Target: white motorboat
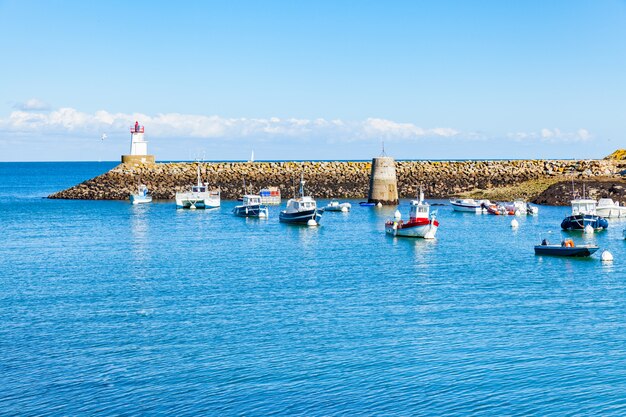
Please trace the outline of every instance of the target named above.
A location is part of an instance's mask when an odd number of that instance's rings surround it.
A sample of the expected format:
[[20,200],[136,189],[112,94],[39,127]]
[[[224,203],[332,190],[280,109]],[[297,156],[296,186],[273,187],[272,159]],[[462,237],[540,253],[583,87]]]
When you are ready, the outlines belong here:
[[177,208],[187,208],[194,209],[198,208],[207,209],[216,208],[220,207],[220,189],[209,189],[208,184],[202,183],[200,173],[200,166],[198,163],[197,172],[197,185],[192,186],[190,191],[186,192],[177,192],[175,196]]
[[148,203],[152,202],[152,197],[149,193],[147,186],[143,184],[138,184],[138,188],[136,193],[131,193],[129,197],[131,204],[135,205],[144,203]]
[[333,211],[346,212],[350,211],[351,207],[351,204],[346,202],[347,203],[340,203],[335,200],[331,200],[325,208],[325,211]]
[[451,199],[449,201],[452,206],[454,211],[465,212],[481,213],[486,212],[485,206],[489,206],[491,204],[489,200],[462,199]]
[[626,217],[626,206],[620,206],[618,201],[614,201],[609,198],[601,198],[598,202],[596,206],[596,211],[597,215],[607,218],[622,218]]
[[390,220],[385,223],[385,229],[386,233],[395,236],[409,237],[429,239],[434,239],[439,225],[434,212],[430,213],[430,207],[428,203],[424,202],[424,195],[420,187],[419,200],[412,200],[410,211],[409,220],[405,222],[401,220]]
[[285,223],[309,225],[318,225],[324,212],[324,208],[318,210],[316,202],[311,196],[305,196],[304,191],[305,180],[301,180],[300,185],[300,197],[289,199],[285,210],[280,211],[279,217],[279,221]]

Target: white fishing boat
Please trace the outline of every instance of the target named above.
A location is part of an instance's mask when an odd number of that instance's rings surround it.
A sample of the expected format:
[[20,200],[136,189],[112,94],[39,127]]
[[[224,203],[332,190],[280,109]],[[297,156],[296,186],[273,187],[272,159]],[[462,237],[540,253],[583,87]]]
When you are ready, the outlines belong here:
[[351,204],[346,202],[347,203],[341,203],[335,200],[331,200],[325,207],[325,211],[331,211],[346,212],[350,211],[351,207]]
[[386,233],[395,236],[409,237],[429,239],[434,239],[440,222],[437,222],[435,212],[431,213],[429,204],[424,201],[424,194],[420,187],[419,200],[412,200],[410,210],[409,220],[405,223],[402,219],[396,220],[390,220],[385,223],[385,229]]
[[208,184],[202,183],[200,173],[200,166],[198,163],[197,170],[197,185],[192,186],[190,191],[186,192],[177,192],[175,197],[177,208],[202,209],[220,208],[220,189],[209,189]]
[[148,203],[152,202],[152,197],[149,193],[147,186],[143,184],[139,184],[136,193],[131,193],[129,197],[131,204],[135,205],[144,203]]
[[242,217],[247,217],[268,218],[269,214],[269,210],[267,206],[262,204],[261,195],[247,194],[247,189],[244,177],[243,182],[244,192],[245,194],[242,199],[243,204],[235,207],[232,211],[234,215]]
[[626,217],[626,206],[620,206],[618,201],[614,201],[609,198],[601,198],[598,202],[596,206],[596,211],[597,215],[607,218],[622,218]]
[[489,206],[491,204],[489,200],[462,199],[451,199],[449,201],[452,206],[454,211],[465,212],[481,213],[486,212],[485,206]]
[[318,225],[324,212],[324,208],[318,210],[316,201],[310,196],[305,196],[304,191],[305,180],[301,180],[300,185],[300,197],[296,197],[288,200],[287,206],[285,210],[280,211],[279,217],[279,221],[284,223],[308,225],[313,226]]
[[261,197],[258,195],[243,195],[243,204],[237,206],[233,209],[233,213],[237,216],[244,217],[249,217],[268,218],[269,214],[269,208],[265,205],[261,204]]

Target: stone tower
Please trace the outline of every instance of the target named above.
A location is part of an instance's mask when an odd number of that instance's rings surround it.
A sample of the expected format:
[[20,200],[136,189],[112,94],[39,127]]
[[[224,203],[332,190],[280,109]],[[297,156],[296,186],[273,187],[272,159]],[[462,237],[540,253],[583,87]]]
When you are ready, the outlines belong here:
[[385,156],[381,156],[372,159],[370,182],[368,197],[368,202],[379,203],[386,205],[397,205],[399,202],[398,197],[396,171],[395,170],[395,159]]

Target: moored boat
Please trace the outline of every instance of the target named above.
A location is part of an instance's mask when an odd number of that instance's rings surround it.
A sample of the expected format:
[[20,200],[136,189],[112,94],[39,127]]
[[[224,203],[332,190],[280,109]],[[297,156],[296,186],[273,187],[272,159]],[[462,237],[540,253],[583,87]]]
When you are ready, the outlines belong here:
[[561,228],[565,230],[584,230],[586,226],[589,226],[596,230],[608,229],[608,221],[604,218],[596,214],[596,204],[595,200],[589,199],[576,199],[571,201],[572,214],[564,218],[561,224]]
[[576,246],[572,239],[566,239],[561,242],[561,244],[550,244],[545,238],[540,245],[535,245],[534,250],[536,255],[556,256],[567,257],[586,257],[590,256],[600,248],[595,245],[582,245]]
[[509,211],[502,205],[497,203],[489,204],[483,203],[482,206],[486,211],[488,214],[495,215],[508,215]]
[[370,202],[360,202],[359,205],[363,207],[371,207],[376,206],[376,203]]
[[385,229],[386,233],[395,236],[409,237],[430,239],[434,239],[438,229],[439,223],[436,219],[435,213],[430,213],[430,207],[428,203],[424,202],[424,197],[423,192],[420,187],[418,200],[412,200],[410,208],[409,220],[405,222],[401,219],[397,220],[390,220],[385,223]]
[[620,206],[618,201],[614,201],[609,198],[601,198],[598,202],[596,206],[596,211],[597,215],[607,218],[621,218],[626,217],[626,206]]
[[302,178],[300,182],[300,197],[296,197],[288,200],[287,205],[285,210],[280,211],[279,217],[279,221],[284,223],[306,225],[319,225],[324,211],[324,209],[318,209],[316,201],[310,196],[305,196],[304,189],[305,182]]
[[340,203],[335,200],[331,200],[325,207],[325,211],[333,211],[346,212],[350,211],[351,207],[351,204],[346,202],[347,203]]
[[449,201],[452,206],[454,211],[465,212],[481,213],[486,212],[485,206],[492,204],[487,200],[463,199],[450,199]]
[[242,217],[250,217],[267,218],[269,215],[269,208],[265,205],[261,204],[261,197],[258,195],[244,195],[242,201],[243,199],[243,204],[235,207],[232,211],[234,215]]
[[216,208],[220,207],[220,189],[209,189],[208,184],[202,183],[200,173],[200,166],[198,163],[197,172],[197,185],[192,186],[190,191],[186,192],[177,192],[175,196],[177,208],[204,209]]
[[529,215],[538,214],[539,209],[535,206],[533,206],[522,199],[518,199],[512,202],[503,203],[503,205],[509,215]]
[[143,184],[139,184],[136,193],[131,193],[129,197],[131,204],[135,205],[144,203],[148,203],[152,202],[152,197],[149,193],[147,186]]

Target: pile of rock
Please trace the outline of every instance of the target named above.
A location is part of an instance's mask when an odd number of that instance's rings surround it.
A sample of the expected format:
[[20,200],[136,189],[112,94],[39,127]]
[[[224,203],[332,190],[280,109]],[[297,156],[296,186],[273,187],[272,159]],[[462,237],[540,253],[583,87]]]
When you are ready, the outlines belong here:
[[591,179],[573,181],[562,181],[552,185],[532,200],[533,203],[547,205],[569,205],[574,195],[579,196],[583,196],[583,190],[586,197],[597,200],[601,198],[610,198],[615,201],[619,201],[621,205],[626,205],[626,181],[614,178],[595,178]]
[[[443,198],[478,188],[484,189],[517,184],[530,179],[567,175],[579,178],[615,175],[618,171],[615,161],[607,160],[512,160],[508,161],[398,161],[396,165],[399,195],[402,199],[416,195],[416,187],[421,185],[429,198]],[[371,162],[334,161],[330,162],[240,162],[200,163],[201,178],[205,182],[222,190],[222,199],[235,199],[243,194],[244,177],[249,191],[256,192],[261,188],[269,186],[279,186],[283,197],[290,197],[297,189],[301,174],[307,182],[307,192],[318,198],[367,198]],[[49,198],[74,199],[127,199],[129,194],[135,190],[139,181],[147,185],[155,199],[173,199],[176,192],[186,190],[196,182],[197,163],[159,163],[157,164],[135,165],[121,164],[104,174],[63,191],[50,195]]]

